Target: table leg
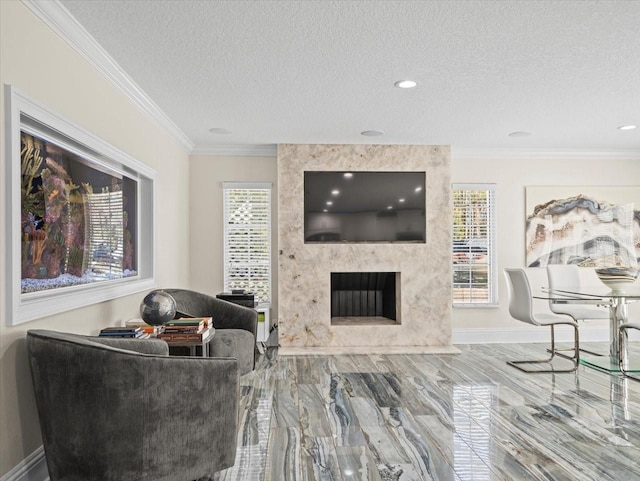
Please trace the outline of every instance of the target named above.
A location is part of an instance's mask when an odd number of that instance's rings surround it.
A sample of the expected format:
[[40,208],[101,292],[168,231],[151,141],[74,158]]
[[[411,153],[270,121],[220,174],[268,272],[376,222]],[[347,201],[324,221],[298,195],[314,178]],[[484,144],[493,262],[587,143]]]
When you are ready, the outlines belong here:
[[593,356],[581,356],[581,363],[610,373],[620,373],[620,360],[626,368],[626,370],[632,372],[640,372],[640,363],[629,361],[628,352],[620,349],[620,341],[619,326],[628,321],[628,299],[625,297],[612,297],[609,304],[610,322],[610,347],[609,356],[603,356],[599,357]]
[[619,328],[621,324],[627,322],[628,318],[628,308],[626,298],[622,297],[617,297],[612,299],[610,306],[610,355],[612,359],[619,360],[626,356],[626,352],[620,352],[619,333]]

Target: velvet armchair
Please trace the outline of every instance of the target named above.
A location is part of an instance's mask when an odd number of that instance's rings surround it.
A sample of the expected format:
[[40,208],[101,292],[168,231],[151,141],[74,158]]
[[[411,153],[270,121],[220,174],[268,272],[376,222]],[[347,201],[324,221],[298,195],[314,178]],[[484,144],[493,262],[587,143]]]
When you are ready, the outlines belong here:
[[165,481],[189,481],[213,476],[215,472],[233,465],[236,451],[239,380],[237,359],[224,358],[168,357],[168,344],[159,340],[120,339],[92,337],[41,330],[32,330],[27,332],[27,346],[45,454],[51,481],[126,481],[142,480]]

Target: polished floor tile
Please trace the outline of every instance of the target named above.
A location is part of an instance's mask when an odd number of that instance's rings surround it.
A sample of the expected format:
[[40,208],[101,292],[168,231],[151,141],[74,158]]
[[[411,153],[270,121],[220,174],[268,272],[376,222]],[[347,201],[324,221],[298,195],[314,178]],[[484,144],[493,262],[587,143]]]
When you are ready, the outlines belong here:
[[[461,354],[340,354],[279,356],[273,347],[259,358],[257,370],[241,378],[240,426],[236,465],[215,475],[215,481],[510,481],[530,480],[587,481],[640,481],[640,383],[581,366],[574,374],[525,374],[505,364],[508,359],[545,357],[544,345],[460,345]],[[632,345],[632,355],[640,359],[640,345]],[[569,361],[557,358],[555,367],[564,368]],[[593,343],[588,348],[606,350],[606,346]]]

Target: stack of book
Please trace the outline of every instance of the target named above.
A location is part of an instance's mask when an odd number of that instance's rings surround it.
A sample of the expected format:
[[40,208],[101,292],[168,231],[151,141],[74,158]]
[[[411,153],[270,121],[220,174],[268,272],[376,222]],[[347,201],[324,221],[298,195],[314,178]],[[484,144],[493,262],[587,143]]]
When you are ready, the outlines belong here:
[[154,326],[147,324],[141,319],[130,319],[125,322],[126,327],[138,327],[142,329],[144,333],[146,333],[150,335],[153,335],[155,331],[154,330]]
[[158,334],[158,338],[162,339],[169,342],[200,342],[204,339],[208,338],[212,329],[211,318],[184,318],[170,321],[164,325],[162,332]]
[[115,337],[128,338],[143,339],[151,336],[140,327],[132,327],[126,326],[122,327],[117,326],[113,327],[108,327],[104,328],[100,331],[99,336],[104,337]]

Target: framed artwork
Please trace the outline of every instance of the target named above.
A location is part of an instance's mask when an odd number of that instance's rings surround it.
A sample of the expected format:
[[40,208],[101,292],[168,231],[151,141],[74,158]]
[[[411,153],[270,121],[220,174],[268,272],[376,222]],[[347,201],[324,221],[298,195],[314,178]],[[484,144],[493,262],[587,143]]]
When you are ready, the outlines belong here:
[[9,100],[7,125],[6,227],[5,272],[6,323],[12,325],[148,289],[154,286],[153,236],[154,202],[154,170],[70,122],[7,85],[5,98]]
[[574,264],[586,267],[595,267],[604,260],[612,261],[611,257],[616,257],[615,262],[630,265],[636,265],[640,254],[640,186],[609,187],[591,186],[526,186],[526,266],[531,267],[543,267],[549,264]]

